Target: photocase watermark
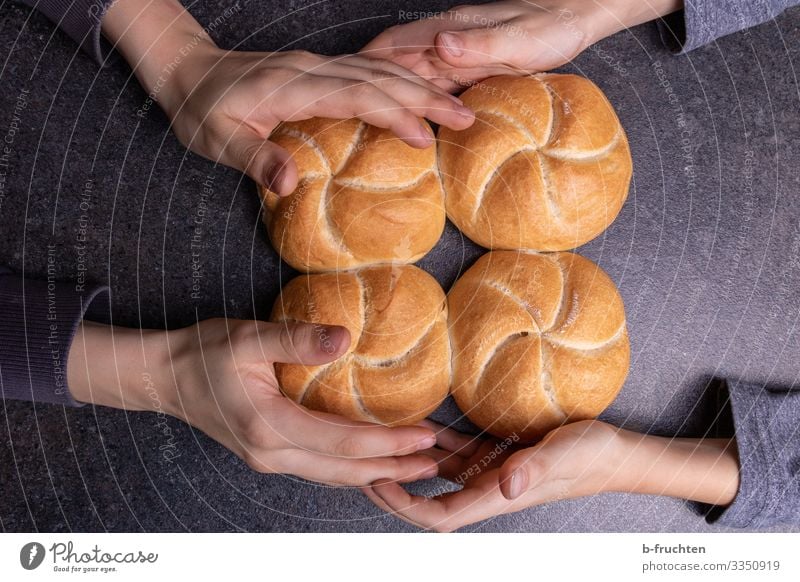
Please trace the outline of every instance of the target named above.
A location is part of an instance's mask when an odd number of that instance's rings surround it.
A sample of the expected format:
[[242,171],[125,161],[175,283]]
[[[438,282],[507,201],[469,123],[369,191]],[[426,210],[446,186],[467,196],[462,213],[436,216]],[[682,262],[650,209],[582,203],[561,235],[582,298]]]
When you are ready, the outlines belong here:
[[504,21],[493,19],[479,13],[475,13],[471,14],[464,11],[453,10],[445,11],[414,11],[398,10],[398,22],[410,22],[420,20],[446,20],[463,24],[468,24],[472,25],[476,28],[483,27],[498,30],[512,37],[528,37],[528,32],[524,28]]
[[722,302],[727,302],[731,293],[737,286],[741,279],[739,272],[743,254],[746,250],[749,244],[756,207],[756,194],[754,188],[754,176],[755,154],[754,150],[748,147],[744,150],[744,157],[742,161],[742,201],[737,210],[737,223],[738,230],[730,265],[726,270],[726,275],[720,296]]
[[168,422],[168,416],[164,411],[162,403],[157,389],[152,377],[149,373],[144,372],[141,377],[145,390],[153,405],[152,409],[157,414],[156,426],[164,436],[166,440],[158,447],[164,460],[170,463],[181,456],[175,441],[175,436]]
[[92,198],[94,190],[94,179],[88,178],[85,182],[82,190],[78,198],[78,206],[80,213],[78,220],[78,227],[74,247],[76,254],[76,264],[75,291],[81,293],[86,290],[87,258],[88,253],[87,244],[89,240],[89,234],[91,226],[90,219],[90,214]]
[[227,8],[211,23],[203,27],[202,31],[194,34],[178,51],[169,62],[165,65],[140,108],[136,111],[136,115],[141,118],[147,115],[157,101],[158,96],[170,78],[182,63],[202,41],[209,39],[212,33],[234,15],[241,10],[241,3],[237,0],[235,4]]
[[190,262],[191,290],[190,295],[191,299],[198,300],[202,298],[202,281],[205,276],[203,272],[202,251],[204,247],[204,239],[206,228],[205,223],[210,209],[209,200],[214,196],[214,175],[208,174],[202,184],[201,190],[194,216],[192,233],[190,239]]
[[478,461],[466,469],[453,480],[456,484],[461,485],[465,484],[468,479],[478,474],[489,466],[501,455],[520,440],[519,436],[516,432],[511,435],[496,443],[495,447],[488,452]]
[[308,191],[309,185],[309,180],[301,180],[297,187],[289,199],[288,206],[283,211],[283,215],[286,220],[291,220],[295,214],[298,208]]
[[[562,8],[558,12],[556,20],[569,34],[583,42],[586,38],[586,34],[579,28],[578,24],[582,18],[569,9]],[[610,67],[621,76],[627,76],[628,71],[619,58],[615,54],[600,47],[596,42],[587,47],[587,50],[598,58]]]
[[327,327],[319,323],[319,314],[317,306],[313,299],[309,298],[308,304],[308,314],[309,320],[317,336],[322,349],[328,353],[332,353],[335,351],[336,347],[329,336]]
[[480,81],[475,81],[459,75],[452,75],[453,82],[462,87],[480,91],[488,94],[497,99],[502,99],[515,108],[520,115],[524,117],[532,117],[535,115],[527,101],[517,96],[504,88],[500,87]]
[[8,174],[10,170],[11,158],[13,151],[13,145],[17,134],[21,128],[23,113],[28,106],[28,99],[30,91],[23,87],[18,94],[12,112],[11,118],[4,134],[0,148],[0,208],[1,210],[6,196],[7,182]]
[[654,61],[652,67],[659,84],[663,89],[674,114],[675,122],[679,133],[681,157],[684,164],[683,172],[687,180],[687,190],[690,195],[695,192],[697,176],[694,160],[694,149],[691,128],[678,95],[672,86],[660,61]]
[[23,546],[20,552],[20,565],[26,570],[33,570],[39,567],[45,558],[46,552],[44,546],[37,542],[30,542]]
[[464,486],[472,478],[476,477],[489,467],[502,455],[519,442],[520,436],[516,433],[514,433],[502,440],[497,441],[494,447],[484,454],[484,456],[465,469],[445,486],[427,494],[427,497],[432,498],[453,491],[452,484],[459,486]]
[[49,554],[52,571],[63,573],[109,573],[118,572],[121,565],[131,565],[138,564],[143,565],[156,563],[160,557],[158,553],[139,550],[129,551],[107,551],[96,544],[87,550],[77,549],[72,541],[53,543],[48,550],[41,543],[35,542],[29,542],[20,549],[20,565],[26,570],[33,570],[41,566]]
[[65,361],[67,354],[62,353],[62,344],[58,319],[57,292],[56,244],[48,244],[47,249],[47,319],[49,323],[48,343],[55,382],[54,394],[61,396],[67,393]]

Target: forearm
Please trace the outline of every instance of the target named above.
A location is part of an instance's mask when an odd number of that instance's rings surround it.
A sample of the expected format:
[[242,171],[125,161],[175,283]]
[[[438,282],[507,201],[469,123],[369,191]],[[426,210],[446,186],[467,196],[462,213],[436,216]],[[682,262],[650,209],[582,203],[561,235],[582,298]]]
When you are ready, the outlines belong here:
[[677,11],[683,8],[683,0],[652,0],[645,2],[638,0],[612,0],[611,2],[599,3],[594,3],[596,16],[588,25],[593,28],[589,35],[593,43],[619,31],[660,18]]
[[217,48],[214,42],[202,27],[177,0],[155,0],[143,3],[138,0],[116,0],[104,17],[102,24],[103,35],[114,45],[130,65],[145,90],[171,115],[181,104],[173,95],[172,87],[178,79],[173,73],[190,55],[206,52]]
[[172,332],[157,330],[143,330],[103,325],[85,321],[80,325],[70,348],[67,367],[68,387],[74,399],[78,401],[128,410],[150,410],[174,415],[179,406],[171,364],[170,349],[177,350]]
[[623,442],[621,463],[614,479],[614,490],[637,493],[669,496],[697,501],[714,505],[728,505],[736,496],[739,484],[739,466],[735,443],[732,439],[711,439],[667,438],[640,434],[629,431],[621,431],[620,436]]

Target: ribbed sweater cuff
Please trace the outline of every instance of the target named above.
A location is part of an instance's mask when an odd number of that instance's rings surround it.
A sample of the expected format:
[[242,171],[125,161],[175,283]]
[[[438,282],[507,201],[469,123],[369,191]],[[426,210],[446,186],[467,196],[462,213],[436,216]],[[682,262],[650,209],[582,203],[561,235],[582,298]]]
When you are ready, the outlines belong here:
[[0,275],[0,357],[0,394],[3,398],[75,406],[79,406],[70,393],[67,384],[67,363],[69,351],[75,333],[88,307],[98,298],[107,306],[109,289],[104,286],[91,287],[63,281],[24,279],[14,274]]
[[78,45],[95,58],[98,63],[103,64],[103,53],[101,45],[101,20],[114,0],[21,0],[26,4],[39,11],[70,36]]

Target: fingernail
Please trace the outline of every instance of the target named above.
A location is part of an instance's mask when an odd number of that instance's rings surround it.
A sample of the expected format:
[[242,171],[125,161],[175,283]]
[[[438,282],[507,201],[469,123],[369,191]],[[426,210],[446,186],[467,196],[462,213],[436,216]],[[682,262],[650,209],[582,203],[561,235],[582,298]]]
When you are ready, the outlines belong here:
[[283,164],[276,164],[270,168],[267,174],[267,188],[272,192],[281,196],[280,186],[281,187],[283,180]]
[[456,57],[459,57],[463,55],[463,42],[458,37],[451,33],[443,32],[438,36],[445,49],[452,55]]
[[336,326],[334,327],[320,329],[318,337],[320,347],[326,354],[334,354],[341,350],[343,343],[349,339],[349,333],[347,329],[343,327]]
[[417,443],[417,450],[423,450],[431,448],[436,444],[436,435],[429,435],[422,440]]
[[434,136],[432,135],[431,130],[426,126],[420,123],[420,135],[427,144],[432,144],[434,140]]
[[471,119],[475,116],[472,110],[462,105],[463,106],[460,106],[456,107],[456,112],[463,117]]
[[519,468],[512,474],[510,482],[510,491],[511,499],[515,499],[522,495],[527,490],[528,480],[527,473]]
[[461,99],[454,95],[448,93],[447,95],[452,101],[458,105],[462,105],[463,107],[463,102]]

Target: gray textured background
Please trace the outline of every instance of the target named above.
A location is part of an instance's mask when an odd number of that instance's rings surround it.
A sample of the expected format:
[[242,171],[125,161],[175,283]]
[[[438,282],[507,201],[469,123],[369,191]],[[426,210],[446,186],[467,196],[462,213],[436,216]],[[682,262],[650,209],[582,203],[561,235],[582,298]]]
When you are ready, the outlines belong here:
[[[800,10],[794,9],[777,20],[681,57],[665,52],[653,25],[645,25],[608,39],[564,69],[587,75],[603,88],[617,109],[631,140],[635,169],[630,197],[613,227],[579,252],[599,262],[619,285],[626,302],[633,356],[630,379],[605,418],[627,427],[662,434],[702,435],[714,411],[706,388],[714,378],[731,377],[788,385],[797,382],[800,338],[796,328],[800,301],[800,100],[795,69],[800,51]],[[0,199],[0,262],[34,277],[46,274],[46,245],[57,244],[59,277],[76,278],[79,196],[87,180],[94,180],[87,268],[92,279],[112,286],[114,322],[130,326],[179,327],[210,316],[264,317],[290,271],[278,261],[258,220],[259,204],[254,185],[236,173],[183,151],[159,110],[136,117],[146,97],[118,56],[102,71],[40,15],[7,1],[2,4],[0,134],[5,135],[20,89],[31,91],[18,134],[14,135],[4,199]],[[258,476],[217,443],[174,421],[180,458],[170,465],[158,453],[164,438],[153,415],[87,408],[72,410],[7,401],[0,420],[0,527],[5,530],[220,531],[406,531],[412,528],[374,508],[357,490],[326,488],[282,476]],[[292,1],[297,13],[270,24],[280,14],[266,2],[241,1],[242,9],[213,33],[221,46],[254,49],[303,48],[329,54],[354,51],[398,18],[398,11],[443,8],[443,2],[326,2],[309,10]],[[483,531],[714,531],[684,501],[642,496],[606,495],[540,507],[468,528]],[[444,237],[422,264],[446,287],[482,253],[448,224]],[[202,241],[202,299],[192,300],[189,249],[203,181],[213,180]],[[204,1],[191,9],[201,23],[211,23],[231,2]],[[458,418],[449,402],[435,416],[443,421]]]

